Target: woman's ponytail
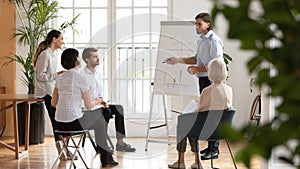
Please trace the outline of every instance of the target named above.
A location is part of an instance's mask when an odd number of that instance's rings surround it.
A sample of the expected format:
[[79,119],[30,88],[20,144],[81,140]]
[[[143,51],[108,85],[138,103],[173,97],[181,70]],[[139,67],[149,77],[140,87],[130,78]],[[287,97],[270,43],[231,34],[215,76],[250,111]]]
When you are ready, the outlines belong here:
[[61,32],[57,30],[51,30],[47,35],[46,39],[39,44],[34,55],[33,60],[33,65],[35,68],[37,60],[39,56],[42,51],[48,48],[48,47],[52,42],[53,38],[58,38],[61,34]]
[[38,46],[34,55],[33,60],[33,65],[35,68],[37,60],[41,52],[47,48],[48,46],[47,42],[46,41],[42,41]]

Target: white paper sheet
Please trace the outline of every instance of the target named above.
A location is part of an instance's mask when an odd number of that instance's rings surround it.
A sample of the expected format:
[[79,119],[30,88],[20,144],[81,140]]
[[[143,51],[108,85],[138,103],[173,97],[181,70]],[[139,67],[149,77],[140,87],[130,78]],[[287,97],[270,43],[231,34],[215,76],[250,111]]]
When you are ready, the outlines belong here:
[[186,106],[182,112],[183,113],[188,113],[195,112],[198,106],[198,104],[196,100],[194,99],[192,99]]
[[96,105],[94,106],[90,109],[86,109],[83,105],[82,107],[82,111],[90,111],[98,109],[103,107],[103,105]]

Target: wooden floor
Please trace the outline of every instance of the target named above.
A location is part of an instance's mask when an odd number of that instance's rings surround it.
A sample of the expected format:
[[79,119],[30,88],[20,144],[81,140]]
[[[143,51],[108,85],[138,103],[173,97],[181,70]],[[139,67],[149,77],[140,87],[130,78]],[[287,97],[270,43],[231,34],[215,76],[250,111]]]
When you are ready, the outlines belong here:
[[[115,160],[120,164],[112,169],[167,169],[169,163],[173,163],[177,158],[177,153],[175,149],[175,144],[169,145],[165,143],[154,143],[150,142],[148,145],[148,151],[145,151],[145,138],[127,138],[124,140],[137,149],[137,151],[133,153],[121,152],[115,152],[114,155]],[[14,158],[14,152],[0,146],[0,169],[47,169],[51,167],[58,154],[55,145],[53,137],[45,137],[45,143],[37,145],[30,145],[28,155],[18,160]],[[220,148],[220,154],[219,159],[214,160],[214,165],[222,169],[233,169],[234,167],[228,150],[225,141],[221,141]],[[86,141],[85,147],[81,151],[90,169],[91,168],[101,168],[99,155],[96,155],[89,140]],[[188,169],[194,161],[194,157],[190,151],[187,151],[186,156],[186,165]],[[55,167],[60,169],[69,168],[70,161],[60,161]],[[252,159],[252,169],[260,169],[260,163],[259,158]],[[13,142],[12,138],[8,138],[2,137],[0,140],[9,143]],[[210,161],[208,160],[202,161],[205,168],[210,168]],[[79,159],[75,163],[78,168],[84,168],[83,164]],[[237,150],[241,145],[230,145],[233,151]],[[247,169],[242,164],[238,164],[238,169]],[[116,140],[112,137],[114,144]],[[25,148],[21,147],[22,151]],[[206,145],[206,143],[201,145]]]

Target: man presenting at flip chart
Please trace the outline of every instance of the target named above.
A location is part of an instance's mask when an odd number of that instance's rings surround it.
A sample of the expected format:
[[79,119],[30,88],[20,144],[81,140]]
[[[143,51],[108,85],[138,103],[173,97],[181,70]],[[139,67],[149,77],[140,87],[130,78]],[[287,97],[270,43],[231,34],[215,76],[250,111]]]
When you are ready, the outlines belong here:
[[[197,34],[200,35],[197,44],[197,48],[195,56],[188,57],[184,58],[176,57],[170,57],[165,60],[165,63],[173,65],[179,63],[186,64],[190,65],[187,70],[192,75],[196,74],[199,80],[199,89],[201,94],[203,89],[211,84],[210,80],[208,78],[207,68],[206,67],[211,59],[218,58],[223,59],[223,43],[219,36],[212,31],[213,27],[211,17],[208,13],[199,13],[195,18],[195,22]],[[200,151],[202,160],[207,160],[211,158],[218,158],[219,152],[219,141],[208,141],[208,147]],[[210,147],[212,147],[212,154],[210,154]]]

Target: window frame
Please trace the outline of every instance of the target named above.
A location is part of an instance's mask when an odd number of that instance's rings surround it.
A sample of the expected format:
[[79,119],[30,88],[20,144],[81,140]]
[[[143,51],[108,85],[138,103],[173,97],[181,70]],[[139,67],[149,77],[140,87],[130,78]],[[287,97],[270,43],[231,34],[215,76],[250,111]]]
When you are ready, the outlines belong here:
[[[75,12],[78,9],[89,9],[90,19],[89,33],[90,37],[93,37],[92,32],[93,32],[92,21],[92,13],[93,9],[107,9],[107,24],[107,33],[107,43],[93,43],[90,38],[87,43],[76,43],[76,32],[72,32],[72,42],[70,43],[66,42],[65,47],[73,47],[78,49],[81,54],[84,47],[88,46],[92,46],[97,47],[101,50],[106,47],[107,51],[106,52],[100,51],[106,55],[104,57],[100,57],[102,65],[98,66],[102,68],[101,72],[105,72],[103,75],[103,85],[105,92],[104,98],[113,102],[119,103],[116,99],[118,94],[117,87],[117,83],[114,78],[114,75],[118,74],[117,70],[118,44],[131,46],[131,53],[135,55],[135,47],[139,45],[146,44],[146,42],[142,43],[135,43],[133,40],[129,43],[119,43],[117,39],[117,24],[118,20],[116,18],[118,9],[131,9],[132,15],[131,15],[133,22],[134,18],[134,9],[142,9],[148,6],[134,7],[134,0],[132,0],[132,4],[131,7],[116,7],[116,0],[107,0],[107,7],[92,7],[93,0],[90,0],[90,5],[87,7],[75,7],[75,0],[73,0],[72,7],[63,7],[63,9],[71,9],[73,17],[76,15]],[[157,8],[163,8],[167,10],[166,16],[167,20],[172,20],[172,12],[173,0],[167,0],[167,6],[159,6],[151,7],[151,2],[154,0],[149,0],[149,15],[150,19],[149,28],[151,34],[153,24],[151,22],[152,13],[152,9]],[[141,113],[133,112],[128,112],[131,110],[125,110],[125,117],[128,119],[148,119],[150,108],[149,110]],[[152,42],[150,34],[150,41],[148,43],[151,57],[151,50],[158,46],[158,42]],[[150,79],[146,79],[149,83],[153,82],[154,78],[154,74],[150,70]],[[148,88],[149,96],[147,96],[150,104],[152,93],[152,87]],[[57,26],[57,20],[52,22],[53,27]],[[150,67],[152,66],[154,69],[156,63],[150,63]],[[130,26],[134,29],[134,23]],[[160,112],[154,112],[157,113],[162,113]],[[159,31],[158,35],[155,36],[159,36]],[[163,108],[160,110],[163,111]],[[150,62],[152,61],[150,58]],[[134,32],[134,30],[131,31]],[[107,64],[107,66],[104,65]]]

